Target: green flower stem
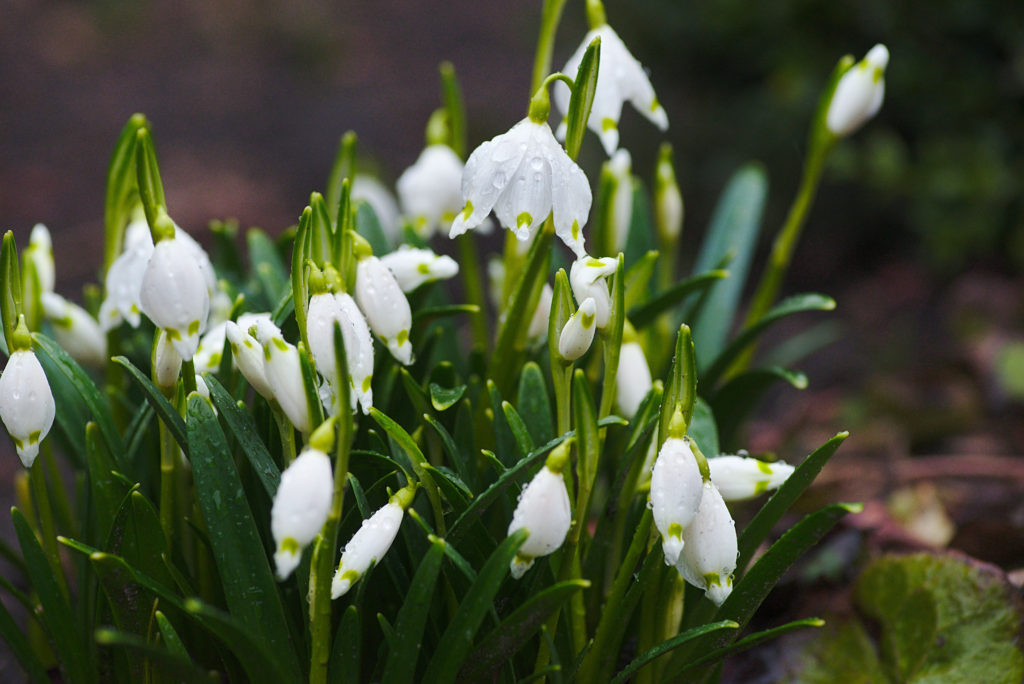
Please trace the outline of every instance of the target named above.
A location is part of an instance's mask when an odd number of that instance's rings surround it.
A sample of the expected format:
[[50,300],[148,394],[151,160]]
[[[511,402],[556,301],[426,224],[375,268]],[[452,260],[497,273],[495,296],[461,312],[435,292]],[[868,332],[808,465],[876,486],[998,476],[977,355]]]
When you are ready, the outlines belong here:
[[187,360],[183,360],[181,373],[184,386],[184,393],[186,398],[192,393],[197,391],[196,378],[194,362],[191,358]]
[[487,322],[487,305],[478,254],[473,236],[467,232],[457,238],[461,268],[466,296],[468,303],[479,307],[479,313],[471,318],[473,349],[485,351],[489,348],[489,334]]
[[[107,349],[107,361],[105,365],[105,390],[108,397],[115,397],[123,390],[124,369],[112,361],[114,357],[121,355],[122,346],[119,332],[115,329],[106,333]],[[124,429],[131,420],[127,408],[123,402],[111,400],[108,404],[114,424],[120,429]]]
[[272,411],[278,430],[280,437],[283,463],[285,467],[293,462],[296,457],[296,446],[294,434],[294,428],[287,417],[276,403],[272,401]]
[[[666,567],[663,563],[657,563],[650,585],[646,587],[642,597],[637,649],[642,654],[659,643],[659,619],[661,615],[665,597],[661,595],[661,590],[667,570],[674,570]],[[636,684],[653,684],[655,680],[653,676],[653,668],[648,666],[638,672],[636,678]]]
[[31,494],[38,516],[39,529],[43,547],[65,599],[70,600],[70,593],[61,563],[58,547],[57,536],[49,494],[44,474],[43,464],[39,464],[28,473],[31,489]]
[[558,368],[552,367],[552,380],[556,404],[556,413],[557,435],[563,435],[571,429],[571,386],[574,367],[572,363],[566,363],[558,362]]
[[175,506],[175,495],[177,484],[177,454],[178,446],[171,433],[163,421],[159,421],[160,469],[160,486],[159,515],[161,527],[169,546],[173,547],[175,524],[177,518]]
[[533,69],[530,91],[531,95],[538,90],[546,77],[550,72],[555,38],[566,0],[545,0],[542,10],[541,22]]
[[48,477],[54,490],[52,499],[55,513],[62,529],[66,531],[67,535],[78,534],[77,526],[75,521],[67,494],[67,489],[57,464],[55,454],[49,441],[44,440],[41,446],[41,450]]

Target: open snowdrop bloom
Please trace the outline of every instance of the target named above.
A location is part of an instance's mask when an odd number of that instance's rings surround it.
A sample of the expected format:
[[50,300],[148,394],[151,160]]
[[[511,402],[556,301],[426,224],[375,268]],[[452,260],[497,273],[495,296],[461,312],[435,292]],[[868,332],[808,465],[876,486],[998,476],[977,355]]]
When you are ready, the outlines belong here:
[[521,493],[508,530],[508,536],[521,529],[526,529],[530,535],[519,549],[510,566],[512,577],[519,580],[533,564],[536,558],[550,554],[561,546],[571,526],[571,507],[562,471],[569,459],[569,446],[564,442],[552,451],[545,464]]
[[795,471],[794,467],[782,461],[770,463],[753,458],[736,455],[723,455],[708,460],[712,480],[718,488],[725,502],[741,501],[753,498],[767,491],[777,489]]
[[616,402],[623,416],[629,419],[633,419],[641,403],[653,386],[649,367],[641,345],[635,341],[623,343],[620,349],[619,363],[616,374]]
[[30,468],[38,455],[40,443],[51,429],[56,412],[55,402],[44,371],[31,347],[31,337],[22,315],[9,343],[12,351],[0,377],[0,418],[14,442],[18,454],[24,466]]
[[193,358],[194,367],[197,374],[205,372],[216,372],[219,368],[226,339],[226,331],[227,321],[223,321],[209,328],[207,332],[201,337],[197,351]]
[[50,291],[42,291],[41,298],[44,315],[53,324],[56,340],[68,353],[71,357],[80,363],[93,366],[102,366],[106,361],[106,339],[96,320],[83,308]]
[[250,330],[257,333],[260,328],[265,328],[264,337],[281,336],[280,330],[272,322],[269,313],[248,313],[240,316],[237,322],[228,321],[225,325],[225,334],[231,346],[234,365],[259,394],[269,401],[274,398],[273,390],[267,379],[265,371],[265,356],[257,335],[252,334]]
[[684,531],[693,521],[698,511],[705,489],[697,460],[688,437],[669,437],[659,451],[653,467],[650,486],[650,502],[654,522],[662,537],[662,548],[666,564],[675,565],[684,547]]
[[267,382],[273,393],[273,397],[294,427],[304,434],[308,434],[312,427],[309,407],[306,395],[298,349],[286,341],[277,330],[267,326],[257,326],[257,335],[264,354],[264,370]]
[[405,296],[395,277],[379,258],[371,255],[364,255],[358,260],[355,290],[356,294],[355,298],[371,329],[384,343],[394,358],[404,365],[410,365],[413,361],[413,352],[409,335],[412,323],[411,309]]
[[596,323],[598,328],[604,328],[610,320],[611,304],[611,299],[607,283],[605,279],[616,271],[618,262],[614,257],[595,258],[584,255],[575,260],[570,269],[569,280],[574,295],[577,301],[581,302],[588,298],[593,298],[596,306]]
[[30,262],[38,280],[41,293],[53,292],[55,285],[55,266],[50,233],[44,224],[39,223],[34,226],[31,232],[28,246],[22,255],[26,261]]
[[[603,10],[600,17],[592,17],[591,25],[600,24],[587,33],[577,50],[568,61],[562,71],[575,78],[585,51],[595,38],[601,37],[601,50],[596,87],[591,111],[587,124],[588,128],[598,135],[606,153],[611,156],[618,147],[619,139],[618,125],[621,115],[623,103],[629,101],[645,117],[663,131],[668,129],[668,118],[664,108],[659,103],[646,72],[640,63],[629,51],[615,31],[604,21]],[[559,83],[555,86],[554,99],[563,116],[567,116],[571,92],[565,84]],[[564,122],[559,129],[559,137],[565,137]]]
[[889,52],[883,44],[876,44],[861,61],[854,65],[841,76],[833,94],[826,116],[826,125],[833,134],[840,137],[850,135],[878,112],[883,101],[885,88],[884,74],[889,60]]
[[432,250],[413,248],[403,244],[395,251],[380,258],[382,262],[393,274],[403,292],[410,293],[424,283],[451,278],[458,274],[459,268],[457,262],[449,256],[436,254]]
[[302,551],[319,533],[329,514],[333,496],[333,479],[331,461],[325,452],[313,447],[307,447],[281,474],[280,483],[274,498],[271,513],[271,529],[276,545],[274,559],[278,579],[285,580],[300,563]]
[[131,327],[138,327],[140,320],[140,305],[139,301],[142,279],[154,248],[149,228],[145,219],[140,217],[131,221],[125,229],[124,238],[124,250],[112,263],[106,275],[105,284],[106,294],[99,311],[99,320],[102,330],[108,331],[127,321]]
[[[372,406],[373,340],[365,319],[352,297],[346,293],[336,293],[322,292],[311,296],[307,318],[307,337],[317,370],[324,377],[331,389],[330,396],[337,400],[347,396],[350,400],[348,405],[353,411],[358,403],[365,415]],[[335,324],[340,326],[345,349],[350,385],[349,393],[340,393],[333,386],[337,374],[334,340]],[[331,407],[335,412],[341,408],[335,405]]]
[[345,595],[351,587],[369,568],[374,563],[378,562],[387,552],[395,539],[403,518],[404,512],[411,504],[415,495],[416,485],[410,485],[400,490],[390,497],[388,504],[379,509],[368,519],[364,520],[360,528],[345,546],[336,572],[332,580],[331,595],[333,600]]
[[424,149],[414,164],[404,171],[396,183],[396,189],[404,213],[411,221],[418,234],[428,239],[441,225],[450,225],[463,205],[461,185],[463,168],[463,163],[451,148],[444,144],[431,144]]
[[689,583],[705,591],[705,595],[719,607],[732,591],[733,579],[738,553],[738,544],[734,521],[718,489],[712,482],[704,482],[699,508],[693,520],[683,531],[684,546],[676,564],[677,571]]
[[565,361],[575,361],[585,354],[592,342],[596,331],[595,321],[597,310],[593,297],[589,297],[582,302],[579,308],[567,321],[560,334],[558,344],[558,352]]

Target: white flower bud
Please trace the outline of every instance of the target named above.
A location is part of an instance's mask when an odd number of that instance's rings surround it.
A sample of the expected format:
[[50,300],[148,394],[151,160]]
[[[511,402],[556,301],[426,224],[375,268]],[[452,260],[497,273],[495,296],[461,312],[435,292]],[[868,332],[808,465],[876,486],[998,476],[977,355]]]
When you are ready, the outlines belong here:
[[218,372],[221,363],[226,336],[227,320],[212,327],[202,336],[196,353],[193,358],[194,367],[197,374],[205,372]]
[[698,511],[704,491],[704,483],[688,438],[670,438],[663,443],[654,464],[650,486],[650,503],[655,524],[662,536],[662,547],[666,564],[674,565],[684,547],[684,531],[693,521]]
[[396,200],[389,190],[374,177],[363,174],[357,174],[352,184],[351,195],[353,202],[362,201],[368,204],[373,211],[386,238],[392,244],[398,243],[400,236],[399,208]]
[[588,297],[582,303],[577,311],[572,315],[563,328],[559,336],[558,351],[562,358],[567,361],[575,361],[586,353],[592,343],[596,329],[595,321],[597,308],[593,297]]
[[889,53],[885,45],[879,44],[873,47],[862,60],[853,66],[841,76],[833,94],[826,116],[826,125],[833,134],[840,137],[845,137],[858,129],[878,112],[883,101],[885,88],[884,75],[889,59]]
[[413,360],[413,351],[409,336],[412,323],[411,311],[408,302],[395,277],[379,258],[372,256],[366,256],[358,261],[356,280],[356,299],[359,308],[365,316],[371,330],[385,343],[393,357],[404,365],[410,365]]
[[152,368],[154,384],[160,389],[164,391],[174,387],[179,377],[182,365],[182,360],[176,349],[169,341],[165,331],[159,329],[152,356]]
[[652,387],[652,380],[648,364],[641,345],[635,341],[625,343],[620,347],[619,363],[616,375],[616,387],[617,403],[623,416],[629,419],[633,418],[643,400]]
[[154,249],[147,221],[143,218],[131,221],[125,229],[124,240],[124,250],[111,265],[107,273],[105,283],[106,296],[101,305],[99,316],[101,328],[106,332],[118,326],[122,321],[126,321],[133,327],[138,327],[140,320],[140,294],[143,277]]
[[51,428],[55,415],[55,402],[45,374],[33,351],[29,349],[20,349],[12,353],[0,377],[0,418],[14,441],[17,452],[26,468],[31,467],[38,454],[40,444]]
[[403,245],[399,249],[380,258],[381,262],[393,273],[402,291],[408,293],[425,283],[454,277],[459,271],[458,265],[451,257],[444,255],[439,255],[428,249],[418,249]]
[[71,357],[80,363],[95,366],[102,366],[106,361],[106,338],[95,319],[84,309],[53,292],[44,291],[41,296],[42,305],[45,317],[53,324],[56,340],[68,353]]
[[537,306],[531,319],[528,334],[528,339],[537,339],[547,336],[550,315],[550,311],[553,297],[553,290],[549,284],[545,283],[540,294]]
[[678,572],[689,583],[705,591],[705,595],[719,607],[732,591],[733,579],[738,553],[738,544],[734,521],[719,491],[712,482],[706,482],[697,513],[690,525],[683,530],[684,547],[676,565]]
[[274,559],[278,578],[283,581],[294,571],[301,559],[302,550],[317,537],[328,516],[333,498],[333,476],[330,458],[322,451],[309,446],[281,473],[280,483],[274,497],[271,513],[271,529],[276,545]]
[[198,347],[200,333],[204,326],[209,313],[210,295],[203,270],[197,261],[194,249],[178,235],[184,232],[177,228],[175,237],[163,239],[155,247],[143,277],[140,295],[141,308],[155,325],[166,330],[171,342],[184,360],[192,359]]
[[[352,297],[345,293],[334,294],[320,293],[311,297],[307,319],[307,337],[317,370],[329,383],[333,383],[337,372],[334,345],[334,330],[336,322],[341,327],[351,385],[350,395],[350,406],[354,410],[358,402],[365,414],[372,406],[373,340],[365,319]],[[327,394],[332,407],[337,394],[332,387]]]
[[677,182],[672,162],[672,147],[666,143],[662,146],[655,172],[654,205],[654,212],[655,224],[662,242],[668,244],[674,243],[679,237],[682,231],[684,216],[684,204],[682,195]]
[[625,148],[619,148],[606,163],[606,167],[614,180],[614,191],[611,197],[611,206],[612,230],[614,237],[614,251],[624,251],[627,241],[632,220],[633,198],[633,186],[631,170],[631,155]]
[[561,546],[570,528],[572,515],[568,494],[562,474],[553,471],[545,464],[521,493],[508,530],[509,536],[520,529],[526,529],[530,534],[518,551],[510,566],[512,577],[519,580],[533,564],[535,558],[550,554]]
[[412,166],[405,170],[396,183],[396,189],[406,216],[410,218],[417,232],[425,238],[430,236],[441,224],[450,225],[463,205],[461,186],[463,163],[449,146],[442,144],[433,144],[426,147]]
[[597,327],[602,329],[610,322],[611,298],[605,278],[616,271],[618,262],[616,258],[608,257],[597,259],[586,255],[574,261],[571,267],[569,279],[572,291],[577,301],[581,302],[589,297],[595,300],[597,319]]
[[795,471],[794,467],[782,461],[770,463],[747,457],[736,455],[722,455],[708,460],[711,477],[726,502],[741,501],[753,498],[767,491],[776,489]]
[[265,326],[257,326],[257,335],[264,352],[264,370],[267,382],[272,390],[274,398],[294,427],[304,434],[308,434],[312,429],[310,411],[306,395],[298,349],[289,343],[279,334]]
[[261,327],[266,329],[264,335],[267,337],[280,336],[280,330],[272,323],[269,312],[260,314],[242,314],[237,323],[228,321],[225,326],[225,334],[231,346],[234,365],[259,394],[269,401],[274,399],[274,392],[266,378],[264,354],[257,336],[250,335],[249,329],[255,326],[258,331]]
[[353,584],[369,569],[370,565],[379,561],[389,550],[396,536],[402,521],[404,513],[403,506],[393,496],[391,501],[377,511],[368,519],[364,520],[361,526],[345,547],[337,570],[332,581],[331,598],[336,599],[347,593]]
[[55,265],[50,234],[45,225],[39,223],[34,226],[31,232],[29,244],[24,253],[24,259],[30,262],[37,276],[41,293],[53,292],[55,284]]

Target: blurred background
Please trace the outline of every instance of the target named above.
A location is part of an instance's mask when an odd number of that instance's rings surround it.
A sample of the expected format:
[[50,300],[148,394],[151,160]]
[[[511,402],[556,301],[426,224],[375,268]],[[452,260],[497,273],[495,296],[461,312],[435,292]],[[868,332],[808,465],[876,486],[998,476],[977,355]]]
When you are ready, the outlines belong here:
[[[880,545],[953,547],[1012,571],[1024,567],[1024,57],[1024,3],[1010,1],[870,0],[855,3],[644,0],[636,3],[607,0],[608,19],[645,66],[666,109],[687,211],[681,259],[691,261],[718,195],[733,170],[750,158],[762,162],[771,180],[761,254],[782,222],[799,179],[808,123],[829,73],[841,54],[861,56],[878,41],[891,49],[886,98],[879,116],[834,151],[784,291],[822,291],[837,298],[838,310],[826,316],[831,343],[803,363],[811,388],[775,393],[747,437],[752,452],[774,452],[793,461],[842,428],[854,434],[821,477],[822,496],[870,503],[857,524]],[[0,228],[13,229],[22,247],[34,222],[44,222],[54,234],[59,290],[77,300],[82,284],[96,280],[102,253],[102,212],[106,164],[121,127],[134,111],[146,113],[153,129],[172,216],[202,241],[208,220],[230,218],[277,233],[295,221],[312,190],[322,190],[341,133],[356,130],[365,169],[374,169],[388,186],[420,153],[427,116],[439,105],[437,63],[452,60],[466,95],[471,146],[502,132],[525,114],[541,2],[487,3],[471,0],[366,2],[201,0],[55,2],[0,0]],[[629,110],[621,126],[638,175],[649,183],[659,133]],[[581,1],[568,3],[556,46],[555,68],[562,66],[587,30]],[[603,156],[595,138],[587,136],[581,162],[592,178]]]

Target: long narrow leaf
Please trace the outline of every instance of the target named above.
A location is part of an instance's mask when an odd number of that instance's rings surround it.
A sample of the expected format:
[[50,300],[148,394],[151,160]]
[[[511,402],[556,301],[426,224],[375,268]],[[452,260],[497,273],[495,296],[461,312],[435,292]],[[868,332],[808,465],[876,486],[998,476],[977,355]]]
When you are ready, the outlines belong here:
[[629,310],[627,316],[632,325],[639,330],[654,322],[662,314],[676,307],[692,293],[701,291],[728,277],[731,273],[727,270],[715,269],[682,280],[644,304],[635,306]]
[[691,640],[709,633],[727,629],[736,629],[740,626],[736,622],[729,620],[722,620],[685,631],[646,651],[638,656],[632,661],[611,680],[611,684],[620,684],[626,681],[629,676],[652,661]]
[[417,663],[422,647],[424,630],[431,606],[431,599],[444,555],[444,541],[435,537],[430,537],[431,547],[419,565],[397,617],[395,625],[395,640],[389,652],[382,680],[386,684],[400,684],[413,681]]
[[588,46],[579,64],[577,74],[573,75],[574,81],[567,116],[566,150],[571,158],[575,159],[579,152],[596,91],[600,60],[600,38],[596,37]]
[[711,401],[711,406],[717,419],[719,429],[729,448],[729,443],[750,412],[757,406],[767,390],[781,382],[785,382],[797,389],[806,389],[808,382],[807,377],[802,373],[775,366],[751,369],[731,379],[716,392]]
[[0,602],[0,637],[11,651],[29,679],[34,684],[50,684],[51,680],[32,648],[22,629],[14,620],[4,605]]
[[202,376],[209,390],[212,401],[234,437],[238,442],[255,473],[262,483],[270,499],[275,495],[280,479],[280,470],[274,461],[259,435],[251,414],[241,409],[220,382],[213,376],[207,373]]
[[142,390],[146,400],[153,408],[157,416],[167,427],[177,443],[187,455],[188,451],[188,442],[185,430],[185,425],[180,415],[163,394],[148,377],[132,364],[130,360],[123,356],[116,356],[111,359],[112,362],[125,368],[136,383]]

